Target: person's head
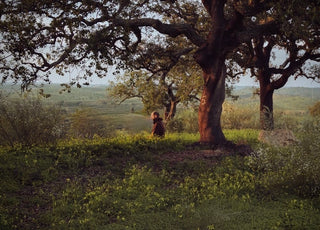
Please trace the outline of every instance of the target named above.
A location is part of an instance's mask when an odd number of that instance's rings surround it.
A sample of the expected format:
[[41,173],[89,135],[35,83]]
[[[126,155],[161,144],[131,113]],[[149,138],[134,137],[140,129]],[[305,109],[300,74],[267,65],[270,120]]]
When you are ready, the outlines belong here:
[[155,111],[151,113],[151,119],[154,119],[159,118],[160,114],[156,111]]

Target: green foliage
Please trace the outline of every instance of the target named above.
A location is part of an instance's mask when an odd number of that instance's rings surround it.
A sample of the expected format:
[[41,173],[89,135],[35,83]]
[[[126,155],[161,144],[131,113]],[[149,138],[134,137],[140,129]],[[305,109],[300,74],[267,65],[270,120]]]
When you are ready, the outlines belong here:
[[191,109],[187,110],[184,110],[176,115],[173,119],[168,121],[166,125],[166,130],[169,132],[179,132],[196,133],[199,131],[198,126],[198,114],[195,110]]
[[9,145],[20,144],[25,145],[42,144],[53,143],[63,136],[66,131],[63,123],[64,119],[62,110],[56,106],[45,106],[39,99],[27,98],[15,100],[5,100],[5,98],[0,98],[0,144],[5,145]]
[[[169,198],[158,192],[166,182],[166,174],[155,175],[145,168],[140,169],[136,165],[126,172],[125,178],[112,181],[106,180],[100,185],[91,184],[85,191],[78,190],[82,187],[78,182],[69,181],[67,186],[61,197],[54,201],[52,216],[52,225],[60,229],[67,225],[65,219],[69,220],[69,227],[74,228],[84,229],[111,224],[117,221],[121,223],[126,221],[132,216],[143,213],[154,212],[165,210],[168,205]],[[64,197],[68,197],[67,201]]]
[[293,113],[276,110],[273,114],[274,120],[274,129],[282,129],[297,130],[298,126],[296,125],[299,124],[309,117],[308,116],[305,112],[293,112]]
[[231,103],[225,102],[223,106],[223,110],[221,118],[221,123],[223,128],[228,129],[240,129],[247,128],[251,129],[258,128],[259,126],[259,117],[258,108],[247,107],[242,105],[242,106],[237,105],[233,103]]
[[72,137],[79,138],[92,138],[96,135],[103,137],[110,135],[110,126],[109,122],[103,119],[99,115],[96,110],[90,109],[80,109],[72,114],[71,113],[70,122],[70,128],[69,132]]
[[157,83],[149,80],[150,76],[148,74],[141,71],[134,71],[132,72],[128,72],[123,75],[118,76],[117,83],[112,82],[108,90],[108,94],[117,101],[121,103],[131,98],[141,98],[144,106],[144,110],[148,113],[160,107],[162,107],[165,102],[165,98],[166,90],[165,85],[157,85]]
[[199,135],[183,133],[168,134],[164,139],[150,138],[148,133],[136,135],[123,134],[112,138],[74,139],[62,142],[50,147],[0,147],[0,223],[2,228],[14,229],[189,229],[316,229],[320,225],[319,174],[319,119],[306,122],[301,130],[299,144],[288,148],[276,149],[257,144],[258,130],[228,130],[224,133],[228,139],[240,144],[249,144],[255,147],[255,155],[247,157],[234,156],[217,158],[213,164],[208,164],[207,159],[195,160],[182,159],[175,161],[162,160],[165,154],[174,159],[177,152],[190,151],[190,145],[199,139]]
[[[240,171],[234,175],[215,173],[215,176],[211,173],[202,175],[199,180],[189,177],[180,182],[176,181],[170,173],[163,171],[155,173],[145,167],[141,168],[134,166],[126,172],[124,178],[113,181],[105,180],[101,185],[90,184],[85,191],[79,190],[80,183],[69,181],[61,197],[54,200],[54,205],[52,215],[53,223],[54,227],[63,228],[66,224],[65,220],[69,220],[68,226],[72,228],[78,228],[82,229],[110,225],[110,227],[148,229],[157,229],[161,228],[161,224],[165,222],[168,229],[182,225],[189,227],[194,226],[196,228],[200,223],[200,219],[195,223],[187,221],[191,219],[196,219],[197,207],[202,204],[207,204],[208,201],[217,201],[217,198],[222,199],[226,197],[236,201],[246,201],[249,197],[243,197],[239,200],[236,194],[238,190],[247,190],[247,183],[252,184],[250,177],[243,175]],[[153,216],[161,219],[148,219]],[[233,178],[238,182],[235,185]],[[149,218],[142,219],[143,216]],[[209,226],[209,223],[203,224]],[[64,199],[68,196],[68,200]]]
[[[196,102],[196,99],[200,91],[202,84],[202,80],[198,75],[199,70],[190,60],[185,57],[179,57],[181,59],[175,66],[171,64],[172,58],[166,54],[165,53],[158,56],[158,62],[160,62],[158,66],[153,63],[155,69],[160,68],[156,74],[148,67],[149,71],[144,71],[140,70],[128,72],[118,76],[117,82],[111,82],[111,86],[107,89],[110,96],[121,103],[132,98],[140,98],[143,104],[145,112],[149,113],[160,108],[166,108],[166,112],[175,115],[177,104],[183,104],[187,105]],[[148,59],[147,61],[155,62],[154,59]],[[138,60],[139,63],[146,61]],[[166,69],[169,64],[170,69]],[[158,67],[163,66],[162,68]]]
[[269,148],[262,147],[256,151],[256,156],[249,159],[251,166],[254,170],[261,172],[262,187],[267,187],[271,191],[276,193],[283,190],[305,197],[320,197],[320,162],[318,157],[320,153],[319,149],[320,138],[319,140],[320,128],[320,123],[319,118],[308,122],[303,126],[299,135],[300,137],[300,141],[297,145],[286,148],[277,148],[267,147]]

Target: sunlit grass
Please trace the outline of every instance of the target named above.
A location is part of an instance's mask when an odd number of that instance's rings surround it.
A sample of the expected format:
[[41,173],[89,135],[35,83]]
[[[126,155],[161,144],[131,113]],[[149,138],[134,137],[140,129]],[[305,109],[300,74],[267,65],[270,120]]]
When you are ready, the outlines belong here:
[[181,159],[174,162],[166,161],[161,158],[164,154],[168,156],[185,151],[198,151],[191,145],[199,140],[199,134],[177,133],[168,133],[164,139],[152,138],[148,131],[133,135],[120,130],[116,136],[108,138],[78,139],[63,140],[55,145],[39,147],[23,147],[19,146],[0,148],[0,229],[169,229],[316,229],[320,225],[319,212],[320,206],[319,175],[319,123],[313,121],[305,126],[300,136],[301,144],[284,148],[274,148],[259,144],[257,140],[258,131],[249,129],[245,130],[223,130],[227,139],[236,143],[251,145],[255,151],[252,157],[227,157],[220,159],[214,164],[206,164],[206,158],[195,161],[185,159]]

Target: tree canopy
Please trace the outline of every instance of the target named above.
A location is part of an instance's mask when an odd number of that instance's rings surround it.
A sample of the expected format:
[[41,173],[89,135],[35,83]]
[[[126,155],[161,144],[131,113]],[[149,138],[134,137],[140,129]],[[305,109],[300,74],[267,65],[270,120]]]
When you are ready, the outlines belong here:
[[[256,0],[204,0],[200,1],[182,0],[177,1],[151,0],[139,0],[135,1],[123,0],[90,0],[80,1],[76,0],[58,1],[46,0],[42,1],[26,0],[15,1],[5,0],[0,3],[1,26],[0,61],[0,67],[3,82],[9,79],[21,81],[24,88],[38,79],[50,81],[50,72],[54,71],[61,75],[70,73],[76,83],[79,78],[88,79],[93,73],[103,77],[113,64],[119,68],[136,67],[140,60],[144,60],[159,55],[153,48],[166,51],[169,43],[168,37],[174,38],[173,42],[181,48],[173,53],[189,50],[195,53],[194,57],[203,74],[203,90],[199,108],[200,142],[221,143],[225,142],[225,138],[221,129],[220,117],[225,94],[226,62],[232,52],[239,46],[262,36],[268,36],[279,33],[283,24],[282,20],[272,19],[273,11],[278,1]],[[278,4],[285,9],[288,1],[282,0]],[[146,62],[152,64],[157,62]]]
[[[319,68],[320,58],[320,16],[318,12],[320,11],[320,2],[307,0],[302,2],[294,1],[279,1],[272,6],[269,16],[269,20],[275,20],[279,21],[279,28],[277,32],[271,35],[263,35],[239,46],[234,55],[234,60],[244,68],[250,69],[252,75],[259,81],[260,93],[261,128],[266,129],[273,129],[273,118],[272,114],[273,108],[273,102],[272,97],[274,90],[281,88],[286,84],[289,78],[305,77],[311,79],[319,81],[320,79],[316,69]],[[277,54],[281,51],[285,54],[283,60],[279,60]],[[255,20],[262,20],[260,17]],[[299,7],[295,6],[299,3]]]
[[13,79],[22,82],[24,87],[39,79],[49,81],[52,70],[60,75],[71,73],[75,82],[80,78],[88,79],[93,73],[103,77],[113,64],[123,68],[139,58],[140,54],[152,53],[150,44],[155,43],[163,50],[166,46],[162,34],[166,34],[173,37],[184,35],[191,41],[189,45],[195,44],[199,46],[203,43],[202,31],[197,28],[202,20],[198,13],[199,3],[180,1],[175,4],[162,1],[106,1],[96,0],[80,1],[73,0],[69,1],[1,1],[0,5],[1,25],[1,63],[2,81]]
[[[182,34],[185,48],[199,47],[205,43],[207,34],[210,30],[210,20],[204,10],[203,5],[207,6],[206,0],[202,5],[199,1],[177,1],[145,0],[131,1],[123,0],[119,1],[93,0],[80,1],[76,0],[62,1],[45,0],[40,2],[29,0],[15,1],[7,0],[0,3],[1,27],[1,64],[2,80],[13,79],[23,81],[24,87],[38,79],[48,80],[52,71],[62,75],[72,72],[73,80],[77,80],[80,76],[87,80],[94,72],[99,76],[104,76],[106,71],[111,70],[110,66],[116,64],[120,67],[130,64],[142,54],[146,55],[146,49],[151,54],[151,44],[156,44],[164,50],[167,45],[162,34],[177,38]],[[255,14],[251,12],[260,1],[250,1],[249,3],[239,1],[230,4],[236,10],[248,14]],[[239,33],[238,40],[248,39],[248,35],[244,33]],[[228,9],[228,15],[232,15],[232,10]],[[251,32],[258,31],[252,28]],[[249,10],[244,10],[247,6]]]
[[148,46],[147,52],[151,52],[151,55],[142,55],[136,60],[131,60],[132,64],[136,70],[128,71],[123,74],[119,74],[116,82],[113,82],[109,88],[109,94],[118,100],[120,103],[130,98],[136,97],[141,99],[144,105],[145,112],[150,113],[152,110],[165,108],[165,119],[169,120],[175,116],[176,108],[179,103],[186,105],[200,101],[199,96],[202,85],[201,70],[195,63],[192,57],[192,47],[188,48],[183,48],[183,42],[180,48],[176,42],[169,42],[165,50],[157,45]]

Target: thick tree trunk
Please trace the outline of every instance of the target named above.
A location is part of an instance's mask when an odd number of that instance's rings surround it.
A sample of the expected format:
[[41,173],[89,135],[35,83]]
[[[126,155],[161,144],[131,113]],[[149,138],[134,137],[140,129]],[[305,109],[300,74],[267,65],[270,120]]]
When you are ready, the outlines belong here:
[[260,80],[260,128],[263,130],[273,130],[274,128],[273,109],[273,95],[274,89],[272,88],[270,83],[262,82],[264,81]]
[[224,17],[226,0],[202,0],[202,2],[209,14],[213,23],[206,43],[201,46],[194,55],[196,61],[200,66],[203,71],[204,82],[204,86],[199,108],[199,121],[200,142],[212,144],[226,144],[226,139],[222,131],[220,117],[221,119],[222,107],[225,97],[225,85],[226,69],[225,62],[227,54],[233,50],[238,44],[234,32],[241,29],[243,17],[239,12],[234,12],[232,20],[228,20]]
[[200,142],[206,143],[219,144],[223,144],[226,140],[224,135],[222,131],[221,124],[220,120],[222,111],[222,105],[224,101],[225,91],[225,77],[220,77],[219,81],[215,84],[208,85],[204,86],[200,104],[199,109],[199,121]]
[[213,68],[209,72],[204,70],[204,76],[205,82],[201,99],[199,107],[199,116],[198,120],[199,124],[200,140],[201,143],[220,144],[224,144],[226,141],[225,137],[222,131],[220,118],[221,118],[222,109],[222,105],[224,101],[225,97],[225,68],[224,59],[222,58],[215,61],[217,62],[212,64]]

